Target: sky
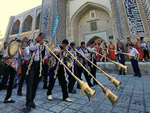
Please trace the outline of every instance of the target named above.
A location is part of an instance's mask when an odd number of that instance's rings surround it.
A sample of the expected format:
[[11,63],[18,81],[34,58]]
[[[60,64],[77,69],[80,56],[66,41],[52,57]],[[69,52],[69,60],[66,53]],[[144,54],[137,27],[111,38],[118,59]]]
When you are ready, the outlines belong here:
[[4,37],[6,30],[9,20],[10,16],[14,16],[28,10],[33,8],[42,4],[42,0],[0,0],[0,5],[1,3],[0,8],[0,32],[1,30],[0,34],[0,38],[4,38]]

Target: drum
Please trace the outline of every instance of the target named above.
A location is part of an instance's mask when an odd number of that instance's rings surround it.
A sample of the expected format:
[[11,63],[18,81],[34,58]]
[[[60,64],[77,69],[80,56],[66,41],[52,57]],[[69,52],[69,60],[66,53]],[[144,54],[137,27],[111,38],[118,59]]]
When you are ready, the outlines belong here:
[[19,47],[18,42],[13,42],[9,45],[8,50],[9,57],[10,56],[14,56],[18,51]]

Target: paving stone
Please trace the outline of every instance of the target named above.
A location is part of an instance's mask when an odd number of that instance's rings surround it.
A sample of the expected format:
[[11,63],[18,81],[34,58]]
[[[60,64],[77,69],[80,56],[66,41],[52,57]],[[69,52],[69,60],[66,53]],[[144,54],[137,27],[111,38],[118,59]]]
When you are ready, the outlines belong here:
[[143,111],[139,111],[133,110],[129,110],[129,112],[127,113],[145,113]]
[[110,113],[110,111],[101,109],[97,109],[92,113]]
[[[122,82],[120,89],[116,89],[114,85],[110,84],[110,81],[104,75],[98,74],[97,79],[106,87],[110,89],[115,94],[120,98],[114,106],[112,106],[111,102],[107,99],[105,99],[105,96],[100,87],[96,85],[96,86],[92,87],[92,89],[96,90],[96,93],[91,101],[89,101],[87,96],[85,95],[87,94],[80,95],[80,90],[76,88],[76,84],[74,89],[77,91],[77,94],[69,94],[69,96],[73,101],[72,103],[68,103],[62,100],[62,95],[61,88],[59,84],[57,79],[55,85],[53,92],[53,101],[49,101],[46,94],[48,90],[43,90],[43,82],[40,82],[37,92],[37,94],[34,102],[37,106],[37,108],[36,109],[32,109],[31,113],[150,113],[150,81],[150,77],[148,76],[144,76],[140,79],[130,76],[117,76],[114,74],[111,75]],[[21,96],[17,96],[17,88],[13,90],[12,96],[11,98],[17,101],[13,104],[4,104],[3,101],[5,97],[6,93],[6,90],[2,90],[0,93],[0,113],[22,113],[22,109],[25,108],[25,104],[26,98],[25,93],[26,95],[26,83],[23,87],[23,90],[24,96],[20,97]],[[86,79],[82,76],[83,82]]]
[[128,109],[126,108],[118,107],[114,107],[112,111],[112,113],[127,113]]
[[56,105],[54,106],[49,109],[50,111],[58,113],[64,109],[64,107]]
[[60,112],[61,113],[77,113],[77,111],[72,109],[65,108],[65,109]]
[[150,107],[146,107],[146,113],[150,113]]

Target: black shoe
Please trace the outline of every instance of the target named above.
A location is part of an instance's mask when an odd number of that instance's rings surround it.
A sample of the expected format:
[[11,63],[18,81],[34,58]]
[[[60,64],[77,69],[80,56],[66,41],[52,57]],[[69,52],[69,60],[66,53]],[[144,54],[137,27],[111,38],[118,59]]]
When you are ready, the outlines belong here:
[[43,89],[48,89],[48,87],[47,86],[43,86]]
[[120,72],[118,75],[122,75]]
[[69,93],[74,94],[76,94],[76,90],[72,89],[74,90],[70,90]]
[[23,96],[23,93],[21,92],[17,92],[18,97],[19,96]]
[[97,83],[93,83],[93,85],[99,85]]
[[126,73],[123,73],[123,75],[126,75]]
[[4,99],[4,103],[15,103],[15,100],[9,99],[5,100]]
[[91,84],[88,86],[92,87],[95,85]]
[[26,108],[23,108],[23,113],[29,113],[31,110],[31,106],[27,106]]
[[81,89],[79,85],[76,86],[78,87],[76,88]]
[[137,77],[137,75],[133,75],[133,77]]
[[32,102],[31,106],[34,110],[36,107],[36,106],[34,102]]

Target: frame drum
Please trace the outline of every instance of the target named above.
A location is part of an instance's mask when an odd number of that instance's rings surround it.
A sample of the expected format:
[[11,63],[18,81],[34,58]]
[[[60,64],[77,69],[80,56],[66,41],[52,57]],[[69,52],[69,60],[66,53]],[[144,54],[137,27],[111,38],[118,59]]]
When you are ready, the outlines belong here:
[[8,50],[9,57],[10,56],[14,56],[18,51],[19,47],[18,42],[13,42],[9,45]]

